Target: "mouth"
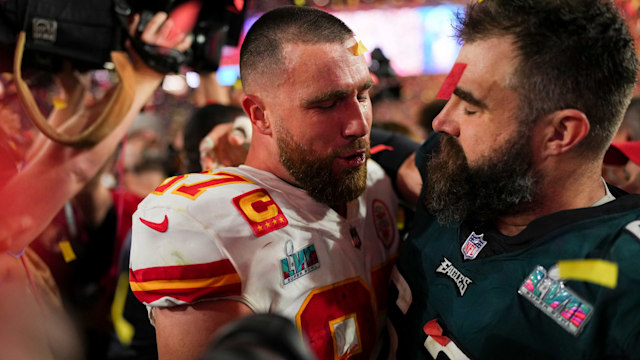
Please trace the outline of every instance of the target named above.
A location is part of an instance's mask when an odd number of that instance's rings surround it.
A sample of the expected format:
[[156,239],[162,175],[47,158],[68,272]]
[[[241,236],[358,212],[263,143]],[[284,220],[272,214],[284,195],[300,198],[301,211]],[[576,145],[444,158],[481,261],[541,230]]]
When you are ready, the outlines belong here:
[[343,164],[347,167],[359,167],[365,164],[367,158],[365,150],[358,150],[337,158],[337,160]]

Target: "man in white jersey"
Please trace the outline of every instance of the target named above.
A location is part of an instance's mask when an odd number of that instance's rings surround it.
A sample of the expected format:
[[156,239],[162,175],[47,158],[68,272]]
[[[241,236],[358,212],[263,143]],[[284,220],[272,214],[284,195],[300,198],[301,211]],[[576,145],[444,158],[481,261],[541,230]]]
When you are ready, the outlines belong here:
[[284,7],[264,14],[251,28],[242,45],[240,66],[245,95],[241,105],[251,120],[253,136],[245,165],[169,178],[143,201],[134,216],[130,269],[131,287],[138,298],[148,306],[151,321],[155,324],[160,359],[196,359],[203,353],[219,328],[235,319],[254,313],[278,313],[294,321],[319,359],[368,359],[375,356],[385,320],[387,284],[399,242],[394,216],[398,205],[390,181],[378,165],[369,160],[369,135],[372,118],[369,90],[373,84],[361,45],[347,26],[330,14],[308,7]]

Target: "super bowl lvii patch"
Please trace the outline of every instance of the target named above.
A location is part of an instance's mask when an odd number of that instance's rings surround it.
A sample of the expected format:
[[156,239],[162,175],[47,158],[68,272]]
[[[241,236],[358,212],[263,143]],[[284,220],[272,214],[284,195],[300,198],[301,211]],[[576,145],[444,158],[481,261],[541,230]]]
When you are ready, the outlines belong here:
[[536,307],[550,317],[563,328],[570,333],[576,336],[582,331],[590,319],[593,311],[593,306],[582,299],[570,289],[566,287],[562,281],[552,278],[542,266],[537,266],[519,288],[518,293],[528,300]]
[[286,257],[280,261],[283,275],[283,285],[286,285],[303,276],[319,268],[320,264],[314,244],[310,244],[301,250],[294,249],[294,242],[290,239],[285,242],[285,251]]

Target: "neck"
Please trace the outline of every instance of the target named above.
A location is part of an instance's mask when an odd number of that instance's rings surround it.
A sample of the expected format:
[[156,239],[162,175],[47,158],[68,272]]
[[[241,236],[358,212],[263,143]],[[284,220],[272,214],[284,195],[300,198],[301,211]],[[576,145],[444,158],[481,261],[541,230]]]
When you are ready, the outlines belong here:
[[540,184],[540,188],[545,190],[538,197],[533,206],[529,209],[519,214],[503,216],[496,220],[495,225],[498,231],[503,234],[509,236],[515,236],[525,229],[529,223],[536,219],[559,211],[579,208],[590,207],[605,195],[606,191],[599,171],[592,170],[587,172],[587,169],[575,169],[570,176],[550,178],[544,181]]
[[300,187],[282,164],[278,156],[278,150],[276,146],[267,142],[258,136],[254,136],[245,160],[244,164],[255,168],[269,172],[280,178],[284,181],[292,185]]

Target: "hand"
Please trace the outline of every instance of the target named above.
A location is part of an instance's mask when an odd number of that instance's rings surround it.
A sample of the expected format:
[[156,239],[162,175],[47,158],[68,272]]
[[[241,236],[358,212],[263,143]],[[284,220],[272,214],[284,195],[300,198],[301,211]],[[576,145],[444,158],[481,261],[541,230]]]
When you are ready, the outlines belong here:
[[[192,45],[192,36],[175,30],[173,20],[164,12],[160,12],[155,14],[145,27],[140,37],[142,41],[148,44],[168,48],[172,48],[182,52],[186,51]],[[130,44],[127,44],[128,49],[137,73],[147,73],[158,74],[148,67],[131,47]],[[135,14],[129,27],[129,32],[131,36],[135,35],[140,18],[140,14]]]
[[608,165],[604,164],[602,171],[602,175],[607,183],[620,188],[628,181],[628,174],[626,174],[625,167],[616,165]]
[[201,164],[202,170],[213,170],[220,167],[229,166],[236,166],[241,164],[245,161],[251,136],[251,126],[250,121],[243,116],[238,118],[232,123],[226,123],[215,126],[200,143],[200,148]]
[[603,165],[603,176],[607,183],[618,187],[630,193],[640,194],[640,166],[629,160],[625,165],[621,166],[611,165]]
[[62,91],[60,97],[66,102],[65,106],[75,109],[79,106],[84,105],[85,102],[90,102],[93,100],[91,94],[88,90],[91,86],[91,75],[88,73],[81,73],[74,69],[70,63],[65,62],[62,67],[61,71],[55,74],[55,82]]
[[640,166],[629,160],[624,167],[624,171],[626,175],[626,180],[620,187],[627,192],[632,193],[640,194]]

